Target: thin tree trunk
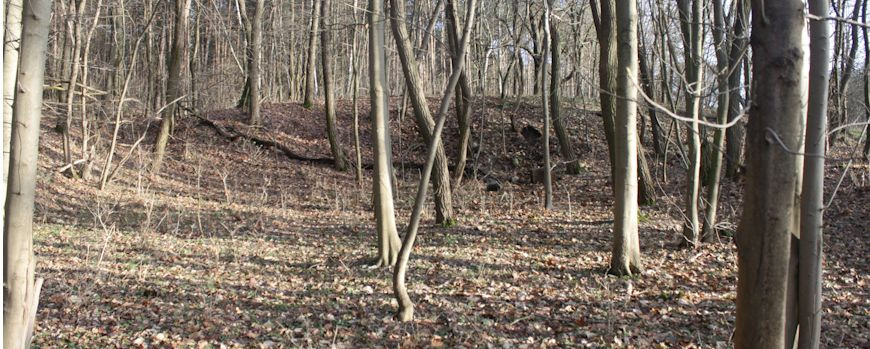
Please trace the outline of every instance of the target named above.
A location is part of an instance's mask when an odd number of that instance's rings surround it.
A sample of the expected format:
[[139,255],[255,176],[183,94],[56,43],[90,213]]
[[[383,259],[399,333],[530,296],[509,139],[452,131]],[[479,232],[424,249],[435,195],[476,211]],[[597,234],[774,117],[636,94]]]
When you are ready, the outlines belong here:
[[[395,267],[393,275],[393,288],[398,304],[397,316],[398,321],[412,321],[414,312],[413,305],[408,293],[405,281],[411,252],[416,237],[427,192],[428,185],[434,164],[437,146],[441,141],[441,135],[448,111],[451,94],[455,89],[460,77],[465,60],[460,60],[454,67],[442,97],[431,139],[428,143],[426,160],[418,187],[414,206],[399,253],[399,260]],[[457,53],[458,56],[464,56],[467,49],[474,21],[476,0],[468,0],[467,4],[466,21]]]
[[5,15],[6,24],[3,51],[3,117],[2,142],[2,182],[0,184],[0,218],[5,216],[5,202],[9,171],[10,155],[13,108],[18,70],[20,41],[23,0],[10,0],[7,4],[5,14],[0,12],[0,16]]
[[561,90],[560,86],[561,80],[561,58],[560,35],[557,29],[551,27],[551,59],[550,98],[550,113],[553,124],[559,143],[560,152],[566,163],[566,170],[568,174],[579,174],[581,171],[581,167],[578,161],[570,140],[570,136],[565,126],[562,116],[560,104]]
[[248,117],[249,117],[248,123],[253,126],[258,126],[262,123],[260,110],[261,108],[261,65],[263,25],[264,0],[254,0],[255,6],[253,16],[249,16],[251,19],[251,36],[249,44],[249,66],[248,71],[249,77],[248,81],[249,85]]
[[[732,121],[741,116],[744,103],[740,103],[741,99],[741,83],[743,63],[746,59],[747,40],[745,36],[748,31],[749,13],[749,7],[745,1],[737,1],[734,12],[733,39],[731,43],[729,57],[731,73],[728,84],[730,89],[728,121]],[[726,174],[728,178],[737,179],[738,173],[741,166],[744,132],[742,123],[738,123],[726,130]],[[748,84],[748,80],[743,82]]]
[[[700,240],[699,203],[701,159],[701,131],[699,126],[701,97],[703,81],[703,33],[701,20],[702,12],[702,0],[680,0],[679,2],[681,25],[686,46],[684,61],[687,80],[686,91],[686,111],[693,120],[688,130],[688,134],[690,149],[690,158],[687,176],[686,207],[688,221],[683,233],[687,245],[693,247],[698,245]],[[691,10],[689,6],[689,1],[691,1]]]
[[[462,179],[464,175],[467,159],[467,153],[471,135],[471,126],[470,122],[471,106],[471,90],[465,68],[460,73],[460,78],[458,88],[460,91],[456,93],[458,115],[459,131],[458,152],[454,174],[454,185],[457,189],[461,184]],[[458,50],[459,38],[457,33],[459,29],[459,25],[454,4],[454,0],[445,0],[445,8],[448,25],[447,29],[448,41],[452,43],[450,46],[453,65],[460,65],[459,61],[467,60],[465,55],[458,55]]]
[[[730,101],[729,70],[730,64],[724,35],[726,30],[724,12],[722,0],[713,0],[714,23],[713,36],[717,59],[717,73],[718,93],[716,123],[723,124],[727,122]],[[706,241],[712,241],[717,237],[716,222],[719,195],[719,191],[723,154],[722,150],[725,146],[725,130],[718,128],[714,131],[714,137],[711,163],[708,174],[709,182],[706,199],[708,203],[701,237]]]
[[[778,1],[753,2],[752,12],[753,86],[747,137],[748,148],[753,150],[746,155],[747,171],[743,212],[736,236],[738,256],[737,318],[734,338],[735,348],[782,348],[786,346],[786,300],[791,238],[795,228],[794,219],[796,184],[796,159],[791,150],[799,149],[804,108],[802,75],[803,55],[802,39],[805,30],[804,3],[799,0],[782,0]],[[780,141],[770,142],[774,136]]]
[[336,128],[336,123],[334,87],[334,77],[331,59],[333,54],[331,25],[329,22],[331,19],[331,9],[330,0],[323,0],[321,7],[321,14],[320,18],[322,22],[321,43],[321,60],[323,75],[323,81],[325,101],[325,113],[327,136],[334,161],[334,167],[340,171],[347,171],[347,162],[339,141]]
[[[637,97],[636,82],[632,81],[637,75],[638,70],[637,53],[637,25],[638,21],[636,1],[617,1],[615,8],[618,51],[617,68],[617,96],[615,119],[616,125],[615,130],[616,176],[614,180],[614,226],[611,261],[609,272],[618,275],[631,275],[642,271],[638,234],[637,175],[637,107],[636,103]],[[602,16],[601,21],[605,20]]]
[[[547,61],[548,46],[550,43],[550,8],[551,0],[547,0],[543,2],[545,7],[544,20],[544,36],[542,46],[541,55],[542,67],[539,75],[540,81],[536,81],[541,87],[542,108],[544,113],[544,133],[543,138],[544,164],[544,180],[545,196],[544,205],[545,209],[553,209],[553,199],[552,178],[551,173],[552,169],[549,143],[550,135],[550,112],[548,104],[549,97],[547,91]],[[557,80],[557,77],[552,78]]]
[[616,42],[617,38],[616,25],[616,18],[614,14],[615,0],[599,0],[600,7],[595,4],[596,0],[589,0],[593,3],[591,7],[599,44],[599,97],[605,137],[608,145],[608,154],[610,162],[612,184],[615,191],[616,169],[615,136],[615,125],[614,121],[616,105],[616,83],[617,60],[616,56],[617,52]]
[[[817,349],[820,345],[820,336],[822,287],[822,244],[824,173],[828,98],[831,62],[830,39],[830,23],[826,21],[810,21],[810,55],[809,94],[806,141],[802,198],[800,205],[800,238],[798,304],[799,332],[798,349]],[[822,17],[827,15],[830,9],[830,0],[810,0],[809,5],[810,14]]]
[[[432,117],[426,99],[418,69],[417,58],[412,52],[411,42],[409,38],[405,24],[399,20],[407,18],[404,9],[404,3],[400,0],[391,0],[391,22],[396,45],[405,79],[407,92],[412,106],[415,120],[422,137],[427,143],[431,140],[432,132],[435,122]],[[447,158],[443,145],[439,143],[436,150],[433,184],[436,214],[436,224],[453,225],[456,220],[452,205],[452,196]]]
[[20,53],[21,59],[17,76],[17,87],[14,100],[10,167],[6,197],[4,228],[3,348],[20,349],[25,347],[29,338],[28,323],[38,301],[34,282],[35,262],[33,254],[33,213],[37,176],[38,150],[43,97],[44,72],[50,24],[52,0],[28,0],[23,3],[23,20]]
[[319,31],[319,23],[318,16],[320,12],[321,2],[320,0],[312,0],[313,2],[310,36],[308,48],[308,57],[306,65],[306,70],[303,101],[303,107],[308,108],[312,107],[315,91],[316,68],[317,38]]

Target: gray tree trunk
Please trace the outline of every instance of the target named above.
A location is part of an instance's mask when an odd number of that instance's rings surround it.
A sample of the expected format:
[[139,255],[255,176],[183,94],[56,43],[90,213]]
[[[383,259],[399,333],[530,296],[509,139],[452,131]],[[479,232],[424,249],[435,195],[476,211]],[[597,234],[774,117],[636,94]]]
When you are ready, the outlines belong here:
[[317,38],[319,30],[319,25],[320,21],[317,18],[320,12],[321,2],[320,0],[313,0],[313,7],[311,19],[311,26],[308,50],[308,57],[306,65],[303,106],[308,109],[313,105],[313,101],[315,92],[316,64],[317,42]]
[[[731,89],[729,100],[729,107],[728,120],[731,121],[739,117],[742,113],[745,103],[741,103],[741,93],[744,89],[741,84],[743,62],[747,59],[744,51],[747,47],[748,41],[745,36],[748,31],[750,5],[749,7],[745,1],[736,1],[734,13],[733,36],[729,53],[730,69],[732,73],[729,78],[729,85]],[[742,163],[744,129],[742,123],[738,123],[726,130],[726,174],[728,178],[736,179]]]
[[614,187],[614,231],[611,260],[609,272],[618,275],[629,275],[642,271],[638,234],[638,210],[637,197],[638,193],[637,176],[637,83],[633,80],[638,76],[637,48],[637,27],[638,21],[636,1],[618,1],[615,7],[618,51],[617,70],[617,96],[615,120],[615,143],[616,157]]
[[374,165],[373,190],[378,239],[378,256],[375,263],[380,266],[394,266],[400,245],[400,240],[397,232],[394,209],[389,124],[388,90],[386,72],[385,43],[385,23],[384,0],[369,0],[368,10],[369,36],[369,72],[371,113]]
[[786,300],[791,239],[795,228],[794,219],[796,184],[796,156],[790,152],[799,148],[801,142],[804,84],[802,72],[804,62],[802,42],[805,22],[803,2],[799,0],[752,2],[753,97],[747,131],[747,169],[743,212],[736,237],[738,256],[737,317],[734,339],[735,348],[782,348],[786,346]]
[[[0,219],[5,215],[5,202],[8,179],[13,109],[19,59],[19,39],[21,35],[22,0],[10,0],[6,5],[5,20],[6,24],[4,36],[3,57],[3,127],[1,136],[2,142],[2,182],[0,184]],[[0,12],[0,16],[5,15]]]
[[249,67],[249,92],[248,110],[249,124],[255,126],[260,125],[261,121],[261,106],[260,102],[261,96],[261,83],[260,79],[261,71],[262,22],[264,9],[264,0],[254,0],[255,7],[251,22],[251,38],[249,45],[248,53],[250,57],[248,61]]
[[[693,247],[698,245],[700,240],[699,202],[700,186],[701,154],[701,131],[699,126],[704,64],[702,60],[704,38],[701,19],[702,15],[702,0],[679,0],[679,4],[681,23],[685,46],[684,55],[685,69],[687,82],[686,87],[686,112],[693,121],[687,131],[689,140],[690,152],[687,177],[686,208],[688,220],[683,232],[686,244]],[[691,1],[691,8],[688,6]]]
[[550,41],[551,55],[551,71],[549,101],[551,118],[558,139],[560,152],[566,163],[566,170],[568,174],[580,174],[581,168],[571,143],[571,138],[566,128],[562,117],[560,101],[561,93],[560,94],[561,77],[560,73],[561,67],[561,58],[560,35],[558,30],[550,25],[551,37]]
[[44,73],[52,4],[51,0],[28,0],[23,3],[23,22],[19,65],[13,110],[11,137],[10,167],[6,197],[4,232],[3,347],[10,349],[24,348],[30,334],[27,329],[31,314],[38,301],[34,276],[35,263],[32,244],[34,202],[37,176],[37,163],[43,96]]
[[596,0],[589,0],[593,3],[591,7],[599,45],[599,93],[601,112],[605,137],[607,142],[611,171],[611,177],[615,189],[616,167],[614,131],[614,117],[617,99],[615,97],[616,93],[617,47],[616,17],[614,14],[615,0],[601,0],[597,6]]
[[325,112],[327,136],[334,161],[334,165],[339,171],[343,171],[347,170],[348,165],[343,151],[339,142],[336,128],[335,99],[334,92],[335,88],[332,64],[333,55],[332,40],[332,33],[329,21],[331,20],[331,5],[330,0],[323,0],[320,17],[322,22],[321,41],[321,62],[323,73],[323,81],[325,101]]
[[[417,62],[417,58],[412,52],[411,42],[404,22],[399,20],[406,18],[403,1],[391,0],[391,21],[393,33],[395,39],[409,97],[413,110],[413,114],[419,130],[424,140],[428,143],[431,139],[435,122],[432,117],[425,96]],[[436,224],[453,225],[456,221],[452,203],[452,194],[448,167],[449,165],[443,145],[439,143],[436,149],[433,184],[436,214]]]
[[164,110],[159,133],[155,141],[155,155],[151,169],[152,173],[156,174],[160,172],[174,121],[179,109],[177,99],[181,97],[183,92],[181,85],[182,73],[184,58],[187,47],[187,30],[189,13],[191,5],[191,0],[175,0],[175,28],[171,52],[168,81],[167,82],[167,102],[173,102]]

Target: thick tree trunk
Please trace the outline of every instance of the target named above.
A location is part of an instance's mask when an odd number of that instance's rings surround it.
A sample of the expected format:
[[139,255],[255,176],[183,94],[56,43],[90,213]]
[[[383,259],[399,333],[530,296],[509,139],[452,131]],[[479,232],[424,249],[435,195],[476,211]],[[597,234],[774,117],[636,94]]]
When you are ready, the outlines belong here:
[[394,211],[390,138],[389,131],[389,115],[385,50],[385,25],[384,0],[369,0],[368,12],[369,34],[369,65],[370,97],[374,164],[373,191],[378,239],[378,256],[375,264],[382,266],[394,266],[400,245],[400,241],[397,231]]
[[151,169],[152,173],[159,174],[165,154],[174,120],[180,109],[178,106],[178,99],[182,97],[183,90],[181,86],[182,73],[184,58],[187,47],[187,28],[189,13],[191,5],[191,0],[175,0],[175,29],[173,37],[173,42],[170,60],[169,74],[167,84],[167,99],[170,104],[164,111],[161,121],[159,133],[155,141],[155,145],[154,158]]
[[44,76],[52,0],[28,0],[23,3],[23,30],[20,49],[20,64],[18,70],[13,112],[10,167],[5,211],[4,232],[3,347],[9,349],[24,348],[30,336],[28,332],[28,322],[38,302],[34,275],[35,263],[32,244],[34,200],[36,187],[38,150],[42,109]]
[[[391,0],[391,22],[393,31],[409,97],[413,110],[413,114],[419,131],[423,139],[428,143],[431,139],[435,122],[432,117],[425,96],[418,69],[417,58],[412,52],[411,42],[409,38],[405,24],[400,19],[407,18],[404,9],[404,5],[402,1]],[[436,223],[444,225],[452,225],[457,221],[452,206],[452,196],[447,158],[443,145],[438,143],[435,158],[433,184],[436,214]]]
[[[615,119],[615,142],[616,157],[614,187],[614,227],[611,259],[609,272],[618,275],[630,275],[642,271],[638,234],[637,173],[637,89],[636,82],[632,81],[637,75],[638,70],[637,53],[637,25],[638,21],[636,1],[618,1],[615,7],[618,51],[617,70],[617,97]],[[602,23],[607,19],[601,17]]]
[[786,300],[791,238],[795,228],[794,219],[796,184],[796,159],[792,151],[799,148],[801,142],[804,84],[801,77],[804,63],[802,40],[805,22],[803,2],[798,0],[753,2],[752,23],[753,75],[754,79],[747,137],[748,152],[746,156],[747,170],[743,212],[736,238],[738,257],[737,316],[734,340],[736,348],[782,348],[786,346]]
[[308,57],[306,65],[306,70],[303,100],[303,107],[308,108],[312,107],[315,91],[316,68],[317,38],[319,31],[319,25],[320,21],[317,18],[320,12],[321,0],[313,0],[313,7],[311,19],[310,34],[308,49]]
[[261,124],[261,101],[261,66],[262,36],[263,26],[262,22],[264,9],[264,0],[254,0],[254,12],[251,21],[251,32],[248,53],[250,57],[248,61],[249,66],[248,71],[249,77],[248,114],[249,119],[248,123],[253,126],[257,126]]

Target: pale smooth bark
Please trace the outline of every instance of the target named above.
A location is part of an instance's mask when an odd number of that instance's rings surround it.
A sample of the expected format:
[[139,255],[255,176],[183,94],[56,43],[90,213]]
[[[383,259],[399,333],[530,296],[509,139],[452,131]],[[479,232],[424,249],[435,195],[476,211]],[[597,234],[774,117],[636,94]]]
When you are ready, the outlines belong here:
[[4,36],[3,57],[3,117],[2,142],[2,183],[0,183],[0,211],[0,219],[5,215],[5,201],[8,179],[8,172],[9,166],[13,108],[15,92],[15,84],[17,80],[19,49],[20,43],[19,39],[21,35],[22,0],[10,0],[6,5],[5,20],[6,24]]
[[681,23],[685,46],[684,55],[686,78],[686,113],[693,120],[687,130],[688,134],[690,150],[686,197],[686,214],[688,221],[684,228],[683,234],[686,244],[691,247],[697,246],[700,241],[699,203],[701,160],[701,131],[699,125],[702,87],[703,83],[703,32],[701,20],[702,12],[702,0],[680,0],[679,4]]
[[36,288],[34,281],[35,261],[33,253],[33,216],[37,174],[37,163],[43,96],[44,73],[52,4],[51,0],[29,0],[23,3],[23,20],[20,53],[21,60],[18,71],[13,112],[10,167],[7,192],[5,197],[4,244],[3,347],[10,349],[24,348],[30,334],[27,330],[33,308],[38,302]]
[[617,41],[617,96],[615,119],[615,144],[614,213],[614,228],[612,246],[612,253],[609,272],[618,275],[631,275],[642,271],[638,234],[638,210],[637,197],[638,193],[637,176],[637,82],[632,80],[638,75],[637,49],[637,24],[638,20],[636,2],[632,1],[618,1],[615,5]]
[[391,152],[389,125],[388,89],[386,74],[385,41],[385,25],[384,0],[369,0],[368,11],[369,35],[369,73],[372,132],[374,164],[373,191],[378,240],[378,256],[375,264],[382,266],[391,266],[395,265],[400,245],[400,241],[396,226],[393,195]]
[[[799,324],[798,349],[817,349],[820,345],[822,285],[822,243],[824,175],[828,97],[831,63],[830,23],[826,21],[811,21],[809,25],[810,35],[810,60],[808,109],[802,195],[800,206],[800,236],[798,288],[798,318]],[[830,8],[830,0],[810,0],[809,5],[810,14],[822,17],[827,15]]]
[[[717,60],[717,73],[718,95],[717,100],[716,123],[723,124],[727,122],[730,101],[729,68],[729,60],[725,38],[725,21],[723,5],[723,0],[712,0],[714,21],[713,37]],[[706,196],[707,206],[703,228],[701,235],[705,241],[713,241],[717,237],[716,222],[723,157],[723,151],[725,144],[725,129],[717,128],[714,132],[713,148],[711,152],[713,158],[708,173],[709,182]]]
[[321,0],[312,0],[313,4],[310,35],[308,50],[308,56],[306,65],[306,69],[303,99],[303,106],[306,108],[313,106],[313,102],[315,91],[316,68],[317,38],[319,31],[319,26],[320,22],[317,17],[319,16],[321,5]]
[[743,212],[735,240],[738,252],[737,314],[734,341],[736,348],[782,348],[786,346],[786,303],[791,239],[795,228],[794,219],[796,184],[796,157],[792,152],[800,147],[805,91],[802,70],[804,65],[803,40],[805,22],[803,2],[798,0],[753,2],[752,18],[753,86],[749,122],[747,128],[747,169]]

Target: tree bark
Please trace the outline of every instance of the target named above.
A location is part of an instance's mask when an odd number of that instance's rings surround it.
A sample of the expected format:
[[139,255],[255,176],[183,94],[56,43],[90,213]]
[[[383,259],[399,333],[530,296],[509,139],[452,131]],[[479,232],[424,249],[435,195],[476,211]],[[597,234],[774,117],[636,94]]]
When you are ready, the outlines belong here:
[[[807,126],[802,195],[800,206],[800,229],[798,307],[799,330],[798,349],[819,349],[820,334],[822,288],[822,239],[823,217],[824,172],[825,158],[829,84],[831,68],[830,33],[830,22],[810,20],[810,63]],[[810,0],[809,5],[810,14],[822,17],[827,15],[830,10],[830,0]]]
[[[464,60],[460,60],[458,64],[454,66],[446,88],[443,94],[432,136],[428,143],[426,160],[419,184],[411,217],[399,253],[399,260],[395,267],[393,277],[393,288],[398,304],[397,316],[398,321],[412,321],[414,312],[413,304],[409,296],[405,282],[410,255],[418,230],[424,202],[427,194],[428,185],[434,164],[436,151],[445,122],[451,96],[460,78]],[[465,56],[474,20],[476,0],[468,0],[467,4],[466,21],[457,53],[458,56]]]
[[[419,131],[422,137],[427,143],[431,140],[432,132],[435,122],[432,117],[426,99],[418,69],[417,58],[412,52],[411,43],[404,22],[399,20],[406,18],[403,1],[391,0],[391,22],[398,53],[400,59],[408,94],[412,107],[415,120]],[[436,149],[433,184],[436,214],[436,223],[449,226],[455,224],[456,220],[452,205],[452,194],[448,167],[449,165],[443,145],[439,143]]]
[[183,90],[181,86],[182,73],[184,58],[187,47],[187,29],[189,13],[191,5],[191,0],[175,0],[175,24],[167,85],[167,99],[170,104],[164,111],[161,121],[159,133],[155,141],[155,155],[151,169],[152,173],[159,174],[165,154],[174,120],[180,109],[177,107],[179,102],[178,98],[182,97]]
[[14,103],[8,185],[5,200],[7,204],[4,225],[3,347],[10,349],[24,348],[29,335],[27,330],[30,314],[37,303],[34,280],[35,263],[32,243],[34,202],[37,177],[37,163],[43,96],[44,74],[52,0],[29,0],[24,2],[22,13],[23,20],[20,53],[21,60],[18,69]]
[[551,173],[552,169],[549,143],[550,137],[550,110],[548,106],[547,79],[547,55],[551,37],[550,32],[550,0],[544,2],[545,9],[544,14],[544,35],[541,52],[541,56],[542,66],[540,67],[539,80],[541,90],[542,107],[544,114],[544,134],[542,138],[544,155],[543,157],[544,163],[544,178],[543,182],[545,191],[544,208],[549,210],[553,208],[553,200],[552,177]]
[[308,48],[308,57],[306,65],[306,70],[303,100],[303,107],[308,108],[312,107],[315,91],[316,68],[317,38],[319,30],[319,21],[317,17],[320,12],[321,2],[320,0],[313,0],[313,8],[312,12],[310,36]]
[[551,69],[549,101],[551,118],[559,143],[560,152],[566,163],[566,170],[568,174],[580,174],[581,167],[578,161],[570,140],[570,136],[565,126],[562,116],[560,103],[561,91],[560,84],[561,86],[561,58],[560,35],[558,29],[554,28],[550,25],[551,37],[550,43],[551,53]]
[[803,2],[799,0],[753,2],[752,19],[753,79],[752,100],[747,131],[747,169],[743,212],[736,236],[738,255],[737,317],[734,341],[736,348],[781,348],[786,346],[786,297],[791,238],[795,228],[794,219],[796,184],[796,157],[790,152],[800,147],[803,96],[804,91],[802,78],[804,21]]
[[248,123],[253,126],[257,126],[261,124],[261,80],[260,76],[261,72],[262,38],[262,23],[264,8],[264,0],[254,0],[255,7],[251,21],[251,38],[249,42],[249,49],[247,50],[250,57],[248,61],[249,66],[248,71],[249,76],[248,115],[249,118]]
[[335,88],[332,64],[333,54],[331,25],[329,22],[331,18],[331,5],[330,0],[323,0],[321,7],[321,19],[322,23],[321,40],[321,60],[323,75],[323,81],[325,101],[325,112],[327,136],[334,161],[335,168],[340,171],[345,171],[348,167],[347,162],[339,141],[336,128],[335,99],[334,92]]
[[[470,121],[471,107],[471,90],[465,68],[460,73],[459,84],[457,88],[460,89],[456,94],[459,131],[458,152],[454,174],[454,187],[460,187],[465,170],[467,159],[467,152],[471,134],[471,125]],[[454,4],[454,0],[445,0],[445,9],[448,23],[447,30],[448,39],[453,65],[460,65],[459,61],[467,59],[465,55],[458,55],[458,51],[459,38],[457,33],[459,29],[459,25]]]
[[1,136],[2,142],[2,182],[0,184],[0,218],[5,217],[5,202],[9,171],[10,155],[13,108],[18,70],[20,41],[22,27],[21,23],[22,17],[23,0],[10,0],[7,4],[5,14],[0,12],[0,15],[5,15],[5,27],[3,51],[3,127]]
[[[617,64],[617,96],[615,119],[615,149],[616,157],[614,185],[614,228],[611,259],[609,272],[616,275],[631,275],[642,271],[638,234],[637,173],[637,93],[635,80],[638,71],[637,52],[637,26],[638,22],[636,1],[618,1],[615,6],[618,53]],[[601,17],[602,23],[607,19]]]
[[615,192],[616,169],[615,138],[614,134],[615,124],[614,120],[617,101],[616,97],[617,75],[613,73],[617,70],[617,46],[616,18],[614,14],[615,0],[599,0],[600,7],[595,4],[595,0],[589,0],[593,3],[591,7],[598,39],[599,51],[599,97],[605,137],[607,142],[611,171],[611,178]]
[[[686,49],[684,51],[685,71],[687,80],[686,89],[686,111],[693,120],[688,129],[688,134],[690,150],[689,166],[687,176],[686,207],[688,221],[683,232],[685,243],[691,247],[697,246],[700,241],[699,202],[700,186],[701,154],[701,131],[699,127],[701,96],[703,81],[703,33],[701,20],[702,12],[702,0],[679,0],[678,4],[680,11],[681,25]],[[688,6],[691,1],[691,10]]]
[[[729,86],[731,90],[729,100],[729,107],[728,120],[732,121],[741,116],[745,103],[741,103],[741,91],[744,90],[741,85],[743,63],[746,58],[747,39],[745,38],[748,27],[749,7],[745,1],[737,1],[734,9],[733,39],[731,43],[729,56],[731,74],[729,78]],[[743,146],[744,128],[742,123],[738,123],[726,130],[726,174],[728,178],[737,179],[741,165]],[[749,84],[748,80],[743,83]]]
[[385,25],[384,0],[369,0],[368,10],[369,36],[369,73],[371,113],[374,165],[373,190],[379,249],[376,264],[380,266],[394,266],[400,245],[400,241],[397,231],[394,211],[391,156],[391,145],[389,131],[389,114],[386,70],[385,47]]

